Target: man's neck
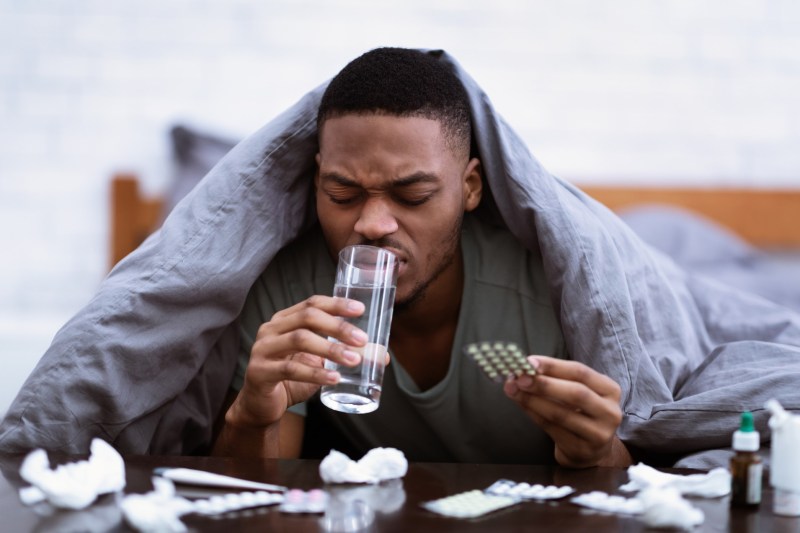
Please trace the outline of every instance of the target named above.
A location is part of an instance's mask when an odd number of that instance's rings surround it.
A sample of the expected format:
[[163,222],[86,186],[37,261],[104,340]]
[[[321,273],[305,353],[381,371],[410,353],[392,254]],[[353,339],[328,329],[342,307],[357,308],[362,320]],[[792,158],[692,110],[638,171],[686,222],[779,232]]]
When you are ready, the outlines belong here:
[[427,390],[441,381],[445,376],[449,367],[452,348],[459,317],[464,281],[464,268],[460,248],[454,262],[437,282],[431,285],[424,296],[407,308],[395,313],[393,320],[390,344],[395,358],[399,362],[421,390]]
[[395,310],[392,325],[392,337],[401,336],[422,337],[433,334],[440,329],[457,323],[460,309],[464,282],[464,266],[460,245],[452,263],[440,276],[435,282],[430,285],[422,296],[407,307]]

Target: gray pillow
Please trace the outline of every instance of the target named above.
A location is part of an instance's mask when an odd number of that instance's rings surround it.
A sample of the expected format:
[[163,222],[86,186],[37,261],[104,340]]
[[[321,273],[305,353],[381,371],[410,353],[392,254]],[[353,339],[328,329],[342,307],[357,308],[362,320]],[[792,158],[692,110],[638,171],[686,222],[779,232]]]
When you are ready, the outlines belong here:
[[165,196],[164,215],[165,217],[174,207],[231,149],[239,141],[204,132],[179,124],[171,128],[170,133],[174,162],[174,174]]
[[758,255],[758,251],[727,228],[711,220],[682,209],[660,204],[652,204],[629,209],[619,212],[620,216],[642,239],[671,257],[679,264],[685,267],[692,267],[707,264],[717,264],[721,262],[741,262]]

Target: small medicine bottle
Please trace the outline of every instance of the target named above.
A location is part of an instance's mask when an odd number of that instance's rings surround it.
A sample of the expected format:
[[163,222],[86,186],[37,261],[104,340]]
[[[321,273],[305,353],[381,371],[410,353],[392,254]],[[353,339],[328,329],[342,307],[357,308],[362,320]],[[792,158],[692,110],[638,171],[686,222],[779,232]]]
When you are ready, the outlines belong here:
[[732,484],[731,505],[739,507],[759,507],[761,499],[763,463],[758,453],[760,445],[760,439],[759,432],[755,431],[752,413],[745,411],[741,416],[740,429],[734,432],[732,446],[735,453],[730,462],[730,468],[732,476]]

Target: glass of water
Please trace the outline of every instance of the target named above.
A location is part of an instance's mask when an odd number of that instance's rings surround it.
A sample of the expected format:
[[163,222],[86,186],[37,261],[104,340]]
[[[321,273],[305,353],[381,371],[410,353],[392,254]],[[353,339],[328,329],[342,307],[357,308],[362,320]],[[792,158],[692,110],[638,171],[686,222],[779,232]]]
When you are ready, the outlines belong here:
[[326,360],[325,368],[338,371],[341,376],[339,383],[321,387],[321,403],[334,410],[349,413],[368,413],[377,409],[379,405],[397,283],[397,260],[394,254],[381,248],[363,245],[345,247],[339,255],[333,296],[357,300],[364,304],[365,310],[361,317],[343,318],[367,333],[368,339],[366,346],[350,348],[361,355],[362,361],[354,367],[343,366]]

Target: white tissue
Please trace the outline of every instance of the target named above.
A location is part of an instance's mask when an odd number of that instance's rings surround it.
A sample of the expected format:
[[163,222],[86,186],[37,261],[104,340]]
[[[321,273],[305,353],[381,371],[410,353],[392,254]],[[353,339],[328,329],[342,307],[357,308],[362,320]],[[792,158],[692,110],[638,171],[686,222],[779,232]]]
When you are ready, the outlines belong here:
[[610,495],[601,491],[595,491],[579,495],[571,499],[573,503],[600,511],[637,516],[650,527],[659,528],[676,528],[689,529],[704,522],[704,516],[701,510],[694,508],[675,488],[661,488],[651,487],[639,492],[634,498],[627,498],[617,495]]
[[152,477],[154,490],[145,494],[132,494],[125,496],[120,504],[125,521],[132,527],[138,531],[152,533],[181,533],[187,531],[185,524],[180,520],[180,516],[193,511],[194,507],[191,501],[176,495],[174,485],[170,480],[159,477]]
[[124,461],[112,446],[100,439],[93,439],[90,448],[90,456],[88,460],[64,464],[52,469],[46,451],[39,449],[33,451],[26,456],[20,468],[20,476],[34,487],[20,488],[20,497],[24,504],[31,504],[45,499],[57,507],[72,509],[82,509],[92,504],[99,495],[120,491],[125,487],[125,472]]
[[627,498],[617,495],[610,495],[601,491],[592,491],[572,498],[570,501],[576,504],[596,510],[614,513],[633,515],[637,515],[643,512],[642,502],[635,498]]
[[704,515],[702,511],[692,506],[689,501],[683,498],[678,490],[671,488],[648,488],[638,493],[636,497],[642,504],[642,512],[639,518],[650,527],[657,528],[679,528],[688,530],[704,522]]
[[683,495],[706,497],[720,497],[729,494],[731,489],[731,474],[726,468],[716,468],[704,474],[679,475],[662,472],[644,464],[640,463],[628,468],[629,483],[622,485],[619,489],[629,492],[634,492],[653,487],[658,488],[673,488]]
[[395,448],[376,448],[371,450],[357,462],[353,461],[343,453],[333,450],[322,460],[319,469],[320,475],[325,483],[378,483],[385,480],[403,477],[407,473],[408,463],[403,453]]
[[651,528],[679,528],[688,530],[704,522],[704,515],[702,511],[694,507],[682,495],[709,497],[724,496],[730,492],[731,477],[728,471],[720,467],[705,474],[676,475],[662,472],[641,463],[628,468],[629,482],[619,488],[629,492],[639,491],[634,498],[626,498],[597,491],[575,497],[571,501],[580,505],[609,512],[636,515]]
[[408,467],[408,463],[403,453],[399,450],[392,448],[375,448],[366,453],[357,463],[369,472],[380,481],[405,477]]
[[19,490],[19,496],[22,503],[27,506],[33,505],[46,500],[47,499],[47,495],[37,487],[33,486],[27,486],[29,487],[24,487]]

